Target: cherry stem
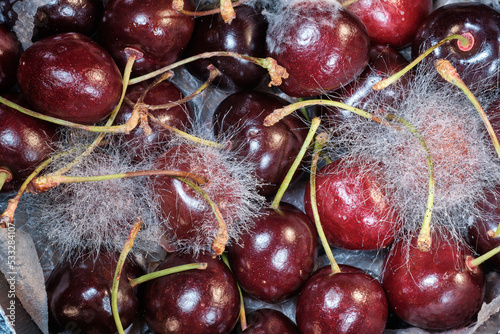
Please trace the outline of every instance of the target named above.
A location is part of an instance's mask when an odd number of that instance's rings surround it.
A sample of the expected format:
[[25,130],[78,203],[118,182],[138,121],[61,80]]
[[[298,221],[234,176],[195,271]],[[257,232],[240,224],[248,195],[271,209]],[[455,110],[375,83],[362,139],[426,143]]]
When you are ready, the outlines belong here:
[[[240,318],[240,324],[242,331],[242,332],[246,330],[248,326],[247,327],[246,315],[243,296],[241,288],[239,283],[237,281],[236,283],[240,298],[240,310],[239,314]],[[230,270],[232,273],[232,268],[231,268],[226,254],[222,254],[221,259],[222,257],[222,260]]]
[[358,1],[359,0],[348,0],[341,3],[341,4],[344,8],[349,6],[354,3]]
[[315,140],[314,151],[313,159],[311,164],[310,183],[310,194],[311,206],[313,214],[315,226],[324,249],[327,256],[330,262],[332,274],[334,274],[341,272],[340,268],[335,259],[332,252],[329,244],[323,230],[318,211],[316,193],[316,177],[317,165],[320,155],[322,149],[329,139],[327,134],[323,132],[317,135]]
[[477,267],[500,252],[500,246],[498,246],[496,247],[482,255],[476,258],[469,262],[467,263],[472,267]]
[[277,64],[276,60],[270,57],[264,58],[259,58],[227,51],[215,51],[213,52],[205,52],[182,60],[142,76],[131,79],[129,83],[132,85],[152,78],[165,72],[186,64],[200,59],[204,59],[214,57],[232,57],[238,59],[245,60],[260,66],[268,70],[271,78],[270,86],[278,86],[282,83],[282,79],[289,78],[285,68]]
[[25,191],[32,180],[47,166],[53,161],[55,160],[57,156],[62,155],[62,152],[61,154],[51,157],[40,164],[26,179],[18,190],[17,194],[11,199],[8,202],[7,208],[4,211],[0,217],[0,228],[5,228],[10,226],[14,224],[14,216],[20,200]]
[[429,252],[431,249],[431,232],[430,225],[432,216],[435,193],[435,183],[433,162],[430,151],[423,137],[417,129],[403,118],[390,114],[385,117],[390,120],[395,120],[402,124],[411,132],[416,136],[425,152],[426,156],[429,177],[428,194],[426,208],[423,220],[417,241],[417,247],[424,252]]
[[497,238],[500,234],[500,221],[495,231],[492,230],[488,231],[488,235],[492,238]]
[[[229,0],[221,0],[220,2],[221,4],[219,8],[211,10],[203,11],[188,11],[183,9],[184,1],[180,0],[173,0],[173,6],[174,10],[185,15],[190,16],[198,17],[212,15],[220,13],[226,23],[230,23],[232,19],[236,17],[236,15],[231,14],[231,9],[234,14],[234,10],[232,8],[240,5],[246,2],[248,0],[243,0],[237,1],[233,3]],[[225,12],[227,6],[228,8],[228,13]],[[226,20],[231,17],[231,20],[228,21]]]
[[387,87],[396,81],[414,67],[420,62],[437,48],[449,41],[457,39],[459,41],[463,48],[470,48],[473,41],[468,38],[469,34],[464,34],[462,35],[456,34],[447,37],[443,39],[439,42],[432,46],[416,58],[409,64],[404,68],[388,78],[385,79],[378,82],[371,88],[375,90],[380,90]]
[[144,171],[130,172],[93,176],[76,176],[54,175],[41,176],[33,180],[30,184],[29,192],[34,193],[40,193],[48,190],[61,184],[73,183],[94,182],[126,178],[157,175],[162,176],[168,176],[180,178],[189,178],[201,186],[206,184],[209,182],[204,178],[192,173],[180,171],[151,170],[153,171]]
[[[133,64],[137,58],[140,58],[140,55],[135,52],[131,52],[127,60],[122,81],[122,91],[120,99],[117,105],[113,110],[110,115],[105,125],[106,128],[110,128],[114,121],[117,116],[123,102],[128,85]],[[65,173],[78,164],[86,157],[92,153],[95,148],[100,144],[104,137],[106,133],[102,132],[97,137],[87,148],[83,153],[67,165],[66,166],[51,174],[52,175],[61,175]]]
[[189,186],[194,190],[200,194],[207,202],[210,206],[215,216],[218,223],[218,227],[216,235],[211,245],[212,250],[214,251],[216,255],[221,255],[224,251],[229,238],[226,224],[221,213],[219,208],[215,203],[203,189],[199,186],[195,184],[188,179],[177,177],[175,177],[179,180],[183,182]]
[[275,196],[271,205],[271,209],[278,209],[279,205],[284,194],[290,183],[292,178],[300,164],[311,143],[313,140],[316,132],[319,127],[321,121],[319,117],[315,117],[312,121],[309,131],[303,144],[292,165],[288,171]]
[[124,334],[124,331],[119,314],[118,307],[118,291],[120,279],[121,274],[127,257],[133,246],[136,237],[140,229],[143,222],[139,216],[136,221],[135,221],[127,239],[120,254],[115,271],[112,287],[111,294],[111,307],[114,320],[119,334]]
[[12,172],[11,174],[10,170],[5,167],[0,167],[0,190],[2,189],[4,184],[11,181],[13,177]]
[[157,271],[147,274],[138,277],[133,279],[129,279],[129,282],[132,288],[136,287],[138,285],[154,279],[173,274],[190,270],[205,270],[207,267],[207,263],[203,262],[198,263],[194,263],[182,265]]
[[435,65],[438,72],[443,78],[457,87],[464,92],[464,93],[474,106],[482,120],[486,128],[498,155],[500,159],[500,145],[497,137],[489,121],[487,116],[482,107],[477,99],[460,77],[455,68],[451,64],[448,60],[444,59],[440,59],[436,61]]

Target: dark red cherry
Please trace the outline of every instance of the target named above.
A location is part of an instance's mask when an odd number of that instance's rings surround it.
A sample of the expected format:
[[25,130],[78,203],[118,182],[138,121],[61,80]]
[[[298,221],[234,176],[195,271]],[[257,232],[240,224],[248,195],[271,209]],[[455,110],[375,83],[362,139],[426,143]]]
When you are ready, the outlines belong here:
[[[188,43],[194,28],[194,18],[190,16],[179,13],[172,8],[172,0],[110,0],[106,4],[102,21],[98,31],[99,41],[111,54],[120,68],[124,68],[127,60],[127,54],[124,48],[134,48],[143,53],[143,57],[135,61],[133,68],[134,73],[143,74],[167,65],[175,61],[180,55]],[[195,10],[192,1],[184,1],[186,10]]]
[[275,109],[285,106],[288,102],[272,94],[254,91],[248,91],[234,93],[221,102],[215,111],[213,116],[214,132],[216,136],[223,135],[230,137],[233,142],[232,146],[239,154],[257,165],[256,173],[263,183],[260,189],[260,193],[265,196],[271,196],[275,194],[298,153],[307,135],[307,127],[304,122],[295,116],[289,116],[271,127],[267,127],[263,125],[264,118]]
[[[265,41],[267,22],[262,14],[250,6],[243,5],[235,7],[236,17],[230,24],[225,23],[221,15],[217,14],[197,18],[193,35],[184,55],[190,57],[204,52],[219,51],[228,51],[262,58],[266,56]],[[220,88],[227,89],[241,88],[246,89],[251,89],[257,86],[267,73],[263,68],[250,62],[228,57],[215,57],[188,63],[186,67],[196,77],[204,81],[208,79],[209,73],[207,67],[210,63],[222,72],[221,76],[215,79],[213,84]]]
[[305,214],[292,205],[282,205],[277,209],[262,209],[262,215],[255,220],[255,224],[250,233],[244,233],[235,245],[229,246],[228,255],[230,266],[241,288],[246,291],[249,295],[270,303],[275,303],[290,297],[298,292],[300,288],[312,272],[317,251],[317,234],[313,225]]
[[457,70],[463,81],[474,91],[480,89],[495,88],[497,84],[497,75],[500,69],[500,13],[488,6],[478,3],[457,3],[443,6],[436,9],[423,21],[412,43],[412,54],[414,58],[427,49],[449,35],[456,34],[465,34],[472,37],[473,43],[470,49],[459,46],[457,40],[449,41],[434,51],[423,61],[433,63],[436,59],[447,58]]
[[296,325],[284,314],[276,310],[267,308],[259,309],[247,314],[247,329],[242,332],[238,330],[238,333],[251,334],[274,334],[278,333],[283,334],[299,334],[299,331]]
[[[72,331],[78,330],[82,332],[91,334],[106,333],[117,333],[116,325],[112,315],[111,306],[111,292],[115,270],[119,254],[110,254],[101,252],[95,259],[91,256],[70,259],[59,263],[51,273],[46,283],[51,331],[57,332],[65,330]],[[143,271],[136,265],[127,259],[121,276],[118,291],[118,309],[124,329],[130,326],[138,314],[139,306],[139,301],[136,295],[136,289],[132,288],[128,280],[140,276]]]
[[[361,75],[354,81],[338,90],[327,98],[364,110],[372,110],[374,102],[377,103],[378,108],[382,109],[387,106],[385,111],[390,110],[391,105],[402,98],[404,90],[400,86],[407,83],[409,74],[404,76],[398,81],[385,89],[378,91],[373,90],[372,86],[379,81],[387,78],[404,68],[409,63],[401,53],[389,46],[378,44],[372,44],[370,47],[370,59],[368,65]],[[326,122],[326,126],[331,127],[337,127],[339,122],[343,122],[346,117],[360,117],[348,111],[333,107],[324,107],[320,109],[322,117]]]
[[[166,129],[152,120],[147,121],[153,133],[146,135],[140,124],[128,134],[122,136],[127,151],[137,162],[147,158],[151,159],[163,152],[165,149],[164,145],[172,138],[173,134],[171,130]],[[187,104],[177,104],[168,109],[151,109],[147,111],[158,120],[166,125],[185,131],[191,128],[191,122],[194,116],[192,108]],[[152,88],[145,96],[143,103],[152,106],[156,106],[178,101],[185,96],[176,85],[168,81],[163,81]],[[126,96],[133,104],[124,102],[120,110],[116,119],[116,124],[124,124],[131,116],[134,105],[149,85],[149,83],[144,82],[130,87]]]
[[[366,26],[368,34],[372,43],[377,43],[389,45],[395,48],[401,48],[409,45],[412,41],[423,19],[429,15],[433,8],[433,0],[386,0],[382,1],[358,0],[349,4],[346,8],[360,18]],[[345,3],[347,0],[342,0],[341,3]]]
[[0,24],[0,91],[6,91],[13,87],[16,83],[16,74],[19,60],[23,51],[21,44],[14,33],[4,24]]
[[77,32],[85,35],[90,36],[97,30],[97,26],[101,19],[103,11],[103,4],[102,0],[81,0],[77,1],[69,0],[53,0],[37,8],[34,18],[34,27],[32,40],[36,41],[42,38],[66,32]]
[[417,248],[417,235],[413,235],[410,243],[405,239],[399,241],[394,244],[385,262],[383,277],[383,285],[392,312],[407,323],[424,329],[441,330],[455,328],[469,324],[482,306],[485,290],[485,279],[481,267],[476,267],[476,271],[471,271],[466,265],[466,256],[473,256],[470,251],[444,231],[433,231],[431,252],[423,252]]
[[[471,246],[474,247],[479,254],[483,254],[499,246],[500,246],[500,237],[494,238],[487,232],[496,232],[500,219],[500,202],[498,198],[495,194],[500,190],[500,186],[498,185],[492,190],[488,190],[485,192],[484,199],[478,203],[480,214],[474,225],[470,226],[468,233]],[[485,264],[500,272],[500,255],[497,254],[485,262]]]
[[[13,175],[12,181],[5,183],[2,189],[3,191],[16,189],[29,174],[54,151],[57,138],[56,131],[56,127],[51,124],[23,114],[0,103],[0,167],[7,168]],[[28,107],[26,103],[19,94],[10,93],[2,96],[15,103]]]
[[91,124],[99,121],[109,115],[118,102],[120,98],[122,88],[121,75],[111,56],[101,47],[88,37],[77,33],[66,33],[45,38],[31,45],[21,56],[17,74],[19,87],[23,95],[38,112],[73,122]]
[[340,265],[341,273],[332,274],[330,266],[321,268],[312,275],[301,290],[297,303],[296,312],[297,325],[301,334],[324,333],[383,333],[388,315],[387,300],[381,285],[376,279],[360,270],[351,266]]
[[267,37],[267,45],[269,56],[275,58],[279,64],[285,67],[290,75],[279,87],[282,91],[291,96],[298,97],[312,96],[334,91],[340,87],[349,83],[363,71],[368,61],[369,39],[364,24],[353,14],[342,8],[339,4],[327,1],[303,2],[296,3],[275,14],[275,19],[270,19]]
[[[343,160],[339,159],[319,170],[316,176],[316,197],[319,216],[327,239],[330,245],[346,249],[359,250],[379,249],[388,246],[394,239],[400,225],[397,213],[383,190],[383,181],[374,168],[367,170],[361,170],[359,165],[352,165],[346,166]],[[308,215],[312,220],[313,216],[310,199],[310,186],[308,182],[305,194],[305,209]]]
[[186,254],[175,254],[170,256],[156,269],[159,270],[185,264],[199,262],[206,262],[208,267],[204,270],[192,270],[161,277],[148,282],[145,290],[144,301],[144,314],[147,325],[156,334],[171,333],[191,333],[224,334],[230,332],[237,323],[240,306],[240,299],[236,282],[229,268],[221,260],[207,256],[200,256],[196,258]]

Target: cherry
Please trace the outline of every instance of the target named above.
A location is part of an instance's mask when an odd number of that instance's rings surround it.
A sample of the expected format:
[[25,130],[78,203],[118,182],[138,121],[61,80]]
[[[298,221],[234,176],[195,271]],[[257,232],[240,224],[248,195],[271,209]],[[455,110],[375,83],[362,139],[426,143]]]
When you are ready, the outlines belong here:
[[[135,48],[145,55],[134,62],[133,72],[137,74],[143,74],[167,65],[175,61],[180,55],[188,43],[194,28],[194,18],[180,13],[172,9],[172,0],[110,0],[106,4],[102,21],[98,31],[99,41],[111,54],[120,68],[124,68],[127,60],[127,54],[124,48]],[[195,10],[191,1],[184,1],[186,10]]]
[[[296,325],[284,314],[274,309],[265,308],[263,309],[259,309],[247,314],[247,329],[242,332],[246,334],[274,334],[278,333],[283,334],[299,334],[299,331]],[[238,333],[242,333],[239,330]]]
[[[484,254],[500,245],[500,237],[495,238],[487,233],[490,231],[496,232],[500,218],[500,210],[498,197],[494,195],[500,190],[500,186],[498,185],[492,190],[487,190],[485,193],[485,198],[478,203],[480,214],[474,225],[470,226],[468,233],[470,240],[470,244],[476,249],[479,254]],[[485,262],[485,263],[494,269],[500,272],[500,255],[497,254]]]
[[423,21],[412,43],[412,56],[417,57],[420,53],[449,35],[456,34],[468,35],[472,42],[471,46],[466,48],[458,44],[456,40],[446,43],[435,50],[429,56],[425,58],[424,62],[433,62],[437,59],[444,58],[448,59],[457,70],[461,78],[472,91],[482,89],[493,88],[497,87],[497,76],[500,66],[499,48],[500,42],[500,13],[488,6],[478,3],[458,3],[443,6],[436,9]]
[[6,91],[13,87],[16,83],[16,75],[19,59],[23,51],[22,47],[15,34],[4,24],[0,24],[0,91]]
[[101,47],[88,37],[77,33],[66,33],[45,38],[33,44],[22,54],[17,72],[18,84],[22,94],[38,112],[73,122],[91,124],[99,121],[109,115],[120,99],[122,85],[120,72],[110,55]]
[[302,334],[315,333],[383,333],[388,315],[387,300],[381,285],[376,279],[357,268],[345,265],[340,265],[340,273],[332,274],[331,267],[327,266],[320,269],[312,275],[301,290],[297,301],[296,316],[297,325]]
[[38,7],[34,19],[34,27],[32,41],[36,41],[42,38],[49,36],[67,32],[77,32],[85,35],[90,36],[97,30],[97,26],[101,19],[103,11],[103,5],[102,0],[81,0],[77,1],[67,0],[53,0],[42,6]]
[[285,8],[270,21],[266,41],[269,55],[276,59],[278,63],[286,68],[289,74],[280,87],[282,91],[291,96],[298,97],[314,96],[327,92],[331,92],[350,82],[363,71],[368,61],[369,39],[364,25],[357,17],[334,2],[324,1],[307,2],[302,1]]
[[262,216],[258,217],[251,232],[243,234],[235,245],[229,246],[228,257],[231,268],[241,288],[250,295],[266,302],[275,303],[290,297],[297,292],[312,272],[317,251],[317,234],[312,224],[304,213],[291,205],[283,204],[277,209],[268,208],[261,211]]
[[150,329],[156,334],[169,333],[205,333],[210,334],[230,332],[237,322],[240,308],[240,299],[236,282],[229,269],[223,262],[210,256],[202,256],[195,258],[186,254],[172,254],[165,259],[156,270],[158,270],[195,262],[206,262],[208,267],[204,270],[192,270],[161,277],[148,282],[146,286],[143,303],[145,320]]
[[[245,5],[235,7],[236,17],[230,24],[225,23],[220,13],[209,16],[197,18],[195,28],[190,42],[184,54],[186,58],[208,51],[228,51],[262,58],[266,56],[265,41],[267,23],[263,15],[255,9]],[[260,83],[266,74],[265,69],[247,61],[225,57],[216,57],[207,59],[203,59],[187,64],[187,69],[196,77],[204,81],[210,76],[207,67],[210,63],[222,72],[221,76],[214,80],[213,84],[222,89],[232,89],[237,88],[252,89]]]
[[[173,132],[165,128],[150,119],[148,123],[153,133],[146,135],[140,124],[128,134],[122,136],[122,140],[124,140],[126,149],[132,156],[134,160],[139,161],[153,158],[164,151],[164,145],[172,139]],[[147,111],[163,124],[185,131],[191,128],[191,122],[194,117],[194,113],[189,104],[183,104],[181,105],[175,105],[168,109],[159,109],[149,110]],[[145,96],[143,103],[153,106],[161,105],[177,101],[185,97],[184,95],[176,85],[168,81],[163,81],[152,88]],[[127,92],[126,97],[134,104],[149,85],[146,81],[133,86]],[[116,119],[116,124],[124,124],[130,117],[134,106],[124,102],[121,108]]]
[[[412,41],[421,23],[431,12],[433,8],[433,0],[387,0],[383,1],[357,0],[345,7],[360,18],[366,26],[368,34],[372,43],[387,44],[395,48],[401,48],[409,45]],[[340,1],[345,4],[346,0]]]
[[[233,147],[237,153],[257,166],[256,173],[263,183],[259,191],[263,196],[271,196],[276,193],[286,174],[293,163],[307,135],[307,129],[304,123],[297,117],[290,116],[270,127],[264,127],[263,122],[265,117],[275,109],[285,106],[288,102],[274,95],[256,91],[246,91],[244,92],[237,92],[229,96],[218,105],[213,115],[214,132],[216,136],[223,135],[230,137],[233,142]],[[296,178],[301,174],[297,173]]]
[[471,251],[445,231],[433,231],[432,236],[432,247],[430,252],[423,252],[416,247],[417,235],[412,235],[409,243],[403,239],[395,243],[385,262],[385,268],[383,274],[383,285],[391,309],[399,318],[412,325],[426,329],[439,330],[449,329],[467,325],[477,313],[481,307],[485,291],[485,279],[481,267],[476,267],[474,271],[466,266],[466,258],[472,255]]
[[[316,176],[316,197],[319,216],[327,239],[332,246],[354,250],[365,250],[382,248],[388,246],[394,239],[400,225],[397,213],[384,193],[382,180],[376,169],[363,170],[357,165],[350,165],[346,166],[342,158],[319,170]],[[310,199],[310,188],[309,183],[306,188],[305,199],[305,209],[308,215],[312,220],[313,216]]]
[[[3,186],[2,191],[7,191],[16,189],[27,176],[42,162],[49,157],[55,148],[55,142],[58,137],[56,134],[56,127],[51,124],[23,114],[0,103],[0,166],[8,169],[13,175],[12,181],[8,182]],[[3,95],[7,99],[23,106],[27,106],[26,102],[19,94],[12,93]]]
[[[51,273],[46,283],[51,330],[60,331],[72,331],[77,329],[85,333],[118,333],[111,311],[111,288],[118,258],[118,254],[112,254],[101,252],[94,258],[90,256],[72,258],[67,261],[61,261]],[[131,325],[138,313],[139,307],[139,301],[136,295],[136,289],[132,288],[127,280],[141,276],[142,270],[135,264],[127,259],[121,276],[118,293],[118,309],[124,329]]]

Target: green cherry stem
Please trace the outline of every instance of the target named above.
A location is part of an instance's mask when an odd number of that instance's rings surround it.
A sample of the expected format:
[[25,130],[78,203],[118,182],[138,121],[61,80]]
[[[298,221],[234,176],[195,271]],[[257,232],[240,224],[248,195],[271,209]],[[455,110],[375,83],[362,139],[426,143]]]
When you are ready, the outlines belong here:
[[132,228],[121,252],[118,260],[114,275],[111,293],[111,304],[112,314],[119,334],[124,334],[124,330],[121,321],[118,310],[118,291],[121,274],[127,257],[134,244],[134,241],[142,225],[142,221],[139,217],[134,223]]
[[371,87],[375,90],[380,90],[387,87],[396,81],[409,71],[437,48],[451,40],[458,40],[461,49],[467,51],[471,48],[474,42],[472,35],[468,34],[458,35],[460,34],[455,34],[447,37],[443,39],[439,42],[432,46],[416,58],[409,64],[404,68],[390,77],[385,79],[378,82]]
[[327,133],[319,133],[316,137],[314,148],[314,152],[313,159],[311,164],[310,183],[310,194],[311,206],[313,214],[315,226],[324,249],[327,256],[330,262],[332,273],[335,274],[341,272],[339,266],[334,258],[333,254],[323,230],[319,215],[317,206],[316,191],[316,177],[317,165],[320,155],[322,149],[329,139]]
[[467,264],[469,268],[473,268],[477,267],[500,252],[500,246],[497,246],[484,254],[476,258],[472,259],[472,257],[468,258]]
[[280,186],[277,193],[272,202],[271,208],[278,209],[281,200],[284,194],[290,183],[292,178],[300,164],[306,152],[314,138],[316,132],[319,127],[321,121],[318,117],[314,117],[312,121],[308,134],[298,154]]
[[132,288],[136,287],[138,285],[154,279],[158,278],[172,274],[186,271],[191,270],[205,270],[207,267],[207,263],[203,262],[198,263],[194,263],[182,265],[153,272],[138,277],[133,279],[129,279],[129,282]]
[[[246,314],[245,309],[243,296],[241,288],[239,283],[237,281],[236,283],[240,298],[240,311],[239,315],[240,317],[240,325],[243,333],[247,328]],[[228,259],[226,254],[222,254],[221,257],[223,261],[230,270],[232,271],[231,267],[230,267]]]
[[3,186],[6,182],[10,182],[12,180],[13,176],[9,169],[8,169],[5,167],[0,167],[0,191],[3,187]]

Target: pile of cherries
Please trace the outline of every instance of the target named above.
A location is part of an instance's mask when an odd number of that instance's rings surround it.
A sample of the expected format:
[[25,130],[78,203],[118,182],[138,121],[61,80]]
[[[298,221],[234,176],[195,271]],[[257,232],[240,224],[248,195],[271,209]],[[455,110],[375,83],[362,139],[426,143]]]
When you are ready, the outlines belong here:
[[[148,106],[169,105],[145,112],[158,120],[145,126],[142,118],[135,126],[117,141],[109,140],[108,145],[122,144],[135,161],[150,160],[160,170],[175,156],[187,155],[191,145],[171,148],[162,144],[177,135],[170,128],[195,133],[196,117],[210,118],[214,137],[231,138],[230,150],[255,168],[258,195],[271,202],[308,135],[308,115],[289,116],[270,127],[264,126],[265,116],[299,98],[310,98],[334,92],[340,101],[359,108],[375,93],[386,103],[402,98],[396,90],[372,91],[372,84],[402,69],[409,61],[399,52],[411,48],[412,58],[451,34],[462,34],[474,42],[466,52],[457,41],[449,41],[425,59],[448,58],[472,90],[498,86],[500,31],[500,14],[488,6],[472,3],[447,5],[434,10],[432,0],[337,1],[324,0],[242,3],[234,7],[236,16],[230,22],[218,12],[203,15],[199,5],[185,0],[181,8],[172,0],[107,0],[105,7],[101,0],[56,0],[38,8],[34,19],[33,44],[24,50],[12,30],[17,18],[15,0],[0,2],[0,88],[3,98],[0,107],[0,173],[5,179],[1,192],[17,190],[29,174],[55,150],[61,126],[104,124],[119,101],[123,90],[122,75],[132,54],[137,57],[132,67],[132,78],[143,76],[178,61],[207,52],[224,51],[260,58],[272,57],[289,72],[280,86],[268,88],[268,72],[254,61],[222,55],[200,58],[182,65],[200,86],[207,80],[226,96],[212,112],[189,102],[178,104],[187,94],[172,82],[148,80],[130,85],[115,124],[125,124],[136,116],[136,101]],[[263,206],[249,230],[225,250],[226,263],[209,251],[199,256],[172,251],[154,271],[195,262],[207,263],[206,269],[175,273],[133,287],[129,281],[144,274],[144,269],[129,257],[121,275],[118,296],[118,310],[123,327],[145,327],[156,333],[383,333],[386,328],[418,327],[432,331],[464,327],[474,322],[485,295],[485,277],[481,267],[469,264],[475,254],[444,232],[432,234],[432,248],[428,253],[416,248],[416,235],[398,239],[402,218],[382,190],[377,173],[365,173],[355,166],[343,167],[342,157],[320,169],[316,177],[318,213],[329,245],[348,250],[375,250],[391,247],[379,278],[352,266],[342,265],[338,274],[329,267],[316,268],[319,246],[309,181],[301,171],[293,177],[298,186],[297,205],[281,202],[277,207]],[[46,281],[51,332],[68,331],[83,333],[117,333],[110,306],[111,288],[119,255],[102,252],[94,257],[75,257],[58,264]],[[196,221],[209,215],[218,228],[210,205],[195,201],[195,191],[166,176],[155,179],[165,217],[175,217],[177,236],[187,242],[198,242]],[[484,206],[488,219],[471,229],[471,244],[481,254],[500,244],[487,231],[495,231],[500,215],[494,191]],[[246,315],[247,328],[239,327],[241,296],[275,305],[275,309],[263,308]],[[319,109],[324,127],[335,127],[347,117],[358,117],[343,110]],[[228,202],[234,201],[229,185],[214,200],[225,217]],[[280,303],[296,299],[295,321],[276,310]],[[23,113],[4,104],[10,102],[53,118],[43,120]],[[203,174],[204,166],[184,160],[178,170]],[[209,78],[215,67],[220,74],[213,80]],[[490,266],[500,271],[498,257]],[[301,167],[309,168],[307,157]],[[218,169],[216,162],[207,168]]]

